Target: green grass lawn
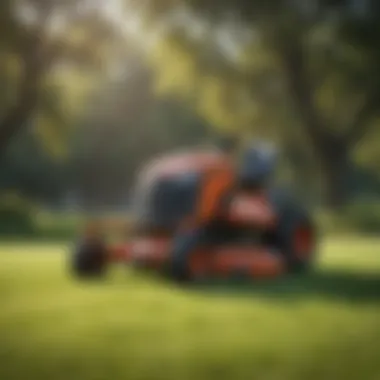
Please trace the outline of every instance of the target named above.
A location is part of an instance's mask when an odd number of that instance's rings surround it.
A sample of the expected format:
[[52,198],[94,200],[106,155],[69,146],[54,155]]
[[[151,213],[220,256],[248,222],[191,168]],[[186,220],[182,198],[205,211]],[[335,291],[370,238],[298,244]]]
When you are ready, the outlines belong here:
[[218,379],[239,380],[356,379],[380,380],[380,239],[351,238],[327,240],[321,248],[322,254],[315,273],[305,278],[294,278],[259,284],[206,284],[180,289],[159,279],[140,275],[121,268],[113,270],[108,279],[98,283],[81,283],[69,277],[65,266],[65,246],[46,244],[0,244],[0,380],[34,379],[45,380],[116,380],[120,379],[143,380],[209,380]]

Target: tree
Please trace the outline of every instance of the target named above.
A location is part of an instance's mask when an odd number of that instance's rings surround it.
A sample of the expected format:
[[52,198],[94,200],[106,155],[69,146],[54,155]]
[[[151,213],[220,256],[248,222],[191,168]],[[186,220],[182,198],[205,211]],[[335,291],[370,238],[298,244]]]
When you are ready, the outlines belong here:
[[72,139],[71,158],[74,173],[72,187],[79,196],[83,205],[90,209],[103,206],[119,208],[129,201],[129,193],[135,181],[139,169],[148,161],[159,155],[171,150],[199,143],[207,137],[207,129],[200,119],[189,107],[175,99],[156,98],[154,94],[152,72],[139,57],[130,56],[125,63],[128,68],[128,75],[113,81],[109,80],[99,87],[91,102],[91,106],[83,113],[83,118],[77,120],[78,126]]
[[[57,108],[58,102],[53,103],[52,98],[57,94],[56,89],[49,80],[59,72],[74,68],[98,68],[103,62],[106,55],[114,45],[111,40],[115,35],[115,31],[111,24],[106,19],[102,17],[99,2],[83,0],[68,0],[64,1],[56,0],[2,0],[0,8],[1,19],[0,34],[0,52],[4,60],[11,63],[15,72],[9,83],[8,90],[12,93],[5,98],[0,107],[0,151],[2,155],[13,138],[35,118],[36,114],[47,110],[50,114],[45,119],[51,118],[54,113],[58,117]],[[59,124],[56,119],[54,124]]]
[[21,130],[17,138],[4,155],[0,165],[0,196],[4,193],[17,191],[17,193],[28,199],[46,204],[55,204],[61,200],[67,191],[68,173],[66,162],[57,162],[52,160],[50,154],[41,147],[38,136],[32,133],[28,130]]
[[[338,207],[345,202],[346,179],[358,144],[364,140],[373,126],[380,108],[380,45],[379,8],[374,1],[369,12],[359,14],[348,6],[350,2],[342,0],[331,1],[241,0],[180,0],[176,1],[150,0],[149,16],[156,20],[171,14],[173,20],[187,12],[187,23],[177,23],[166,41],[170,43],[172,55],[165,54],[166,63],[170,62],[178,68],[180,62],[187,84],[186,90],[199,93],[197,105],[203,108],[210,121],[225,128],[244,128],[253,124],[264,126],[264,133],[281,138],[294,148],[302,144],[303,155],[313,151],[313,158],[320,168],[328,206]],[[230,45],[239,43],[246,52],[251,52],[249,60],[234,60],[221,53],[220,35],[236,37]],[[190,32],[198,20],[206,20],[208,31],[200,37],[194,38]],[[177,92],[181,74],[171,79]],[[251,38],[248,44],[242,39],[248,29]]]

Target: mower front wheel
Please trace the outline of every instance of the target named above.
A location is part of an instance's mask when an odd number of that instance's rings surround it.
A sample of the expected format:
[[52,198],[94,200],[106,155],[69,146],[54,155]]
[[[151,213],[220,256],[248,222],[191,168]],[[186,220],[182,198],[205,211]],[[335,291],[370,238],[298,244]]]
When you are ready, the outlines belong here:
[[76,277],[83,278],[95,278],[103,276],[105,274],[107,265],[107,248],[104,242],[100,239],[88,240],[84,239],[77,244],[72,255],[71,260],[71,268],[73,273]]

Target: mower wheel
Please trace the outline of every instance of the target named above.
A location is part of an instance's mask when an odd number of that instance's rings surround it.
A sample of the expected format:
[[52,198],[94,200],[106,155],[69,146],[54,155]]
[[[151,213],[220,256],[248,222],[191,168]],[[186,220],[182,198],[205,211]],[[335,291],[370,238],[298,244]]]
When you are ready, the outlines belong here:
[[107,251],[106,246],[102,240],[82,240],[75,248],[71,259],[72,265],[72,270],[74,274],[78,277],[83,278],[89,278],[100,277],[105,274],[106,269],[107,265]]
[[284,255],[289,273],[302,273],[308,271],[311,267],[315,256],[317,237],[317,232],[313,221],[310,215],[299,205],[295,202],[291,202],[289,199],[278,206],[278,212],[279,217],[278,224],[273,237],[275,248]]

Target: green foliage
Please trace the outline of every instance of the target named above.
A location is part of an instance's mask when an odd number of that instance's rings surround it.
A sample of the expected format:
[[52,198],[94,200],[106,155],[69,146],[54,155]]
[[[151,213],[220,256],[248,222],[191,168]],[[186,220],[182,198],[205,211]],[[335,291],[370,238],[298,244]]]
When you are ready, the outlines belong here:
[[171,98],[164,99],[155,97],[152,89],[153,83],[149,69],[144,64],[137,67],[131,67],[131,75],[121,81],[107,83],[98,89],[93,101],[72,140],[72,164],[76,187],[85,204],[106,204],[113,207],[120,207],[128,200],[129,191],[133,185],[137,172],[145,162],[160,154],[186,146],[191,146],[201,142],[207,137],[208,132],[206,123],[186,104],[177,99]]
[[0,194],[0,235],[14,236],[21,235],[31,235],[35,232],[34,225],[34,215],[36,211],[35,207],[31,202],[15,193],[6,193],[4,194]]
[[353,155],[356,162],[360,163],[364,167],[368,168],[380,178],[380,120],[376,119],[373,123],[371,129],[365,139],[356,145]]
[[380,199],[374,200],[369,199],[365,199],[361,200],[359,199],[349,204],[343,212],[342,217],[347,226],[353,230],[358,231],[363,233],[367,233],[380,234]]
[[52,160],[51,156],[42,149],[39,140],[32,131],[25,131],[19,135],[17,140],[12,144],[7,152],[3,157],[0,168],[0,189],[6,191],[16,189],[26,197],[46,203],[54,202],[61,198],[67,187],[67,182],[69,177],[67,165],[62,164]]
[[[66,78],[72,74],[86,77],[104,72],[115,52],[120,50],[121,37],[110,21],[103,16],[100,4],[91,6],[86,0],[74,1],[61,1],[51,0],[41,1],[33,0],[13,1],[5,0],[0,9],[1,20],[0,33],[0,83],[2,90],[0,97],[0,146],[2,151],[9,145],[9,141],[26,125],[33,124],[48,152],[57,157],[64,155],[72,125],[73,118],[77,116],[79,106],[83,110],[85,103],[84,99],[74,104],[68,104],[67,99],[74,100],[80,81]],[[66,76],[65,80],[56,81],[58,76]]]
[[[219,1],[211,0],[199,1],[187,0],[171,1],[151,0],[152,11],[159,20],[163,13],[173,11],[180,3],[193,10],[189,19],[206,23],[209,31],[201,38],[191,35],[191,22],[172,28],[165,41],[157,46],[163,54],[155,54],[158,78],[162,76],[165,89],[189,97],[198,112],[217,128],[243,134],[249,129],[255,136],[275,139],[287,150],[293,150],[296,145],[306,160],[312,159],[319,168],[327,202],[332,207],[338,207],[345,198],[345,169],[356,154],[358,142],[363,143],[367,148],[371,143],[367,138],[379,113],[380,97],[379,13],[377,8],[363,17],[355,13],[347,2],[315,2],[313,7],[310,2],[266,1],[255,0]],[[226,53],[235,44],[235,50],[240,50],[241,60]],[[378,144],[372,142],[377,148],[371,147],[371,161],[378,150]],[[226,13],[236,17],[231,23]],[[370,154],[364,154],[367,167]],[[337,17],[330,17],[333,10]],[[245,33],[250,39],[241,38]]]
[[380,231],[380,198],[357,198],[359,199],[349,202],[339,213],[323,210],[325,211],[317,213],[316,218],[321,236],[335,236],[339,235],[343,236],[347,236],[351,234],[372,235],[378,235]]
[[34,234],[30,237],[35,240],[50,241],[72,241],[77,238],[81,231],[81,227],[84,222],[83,216],[78,213],[62,212],[49,212],[40,209],[38,214],[34,215],[33,221],[35,230]]
[[53,159],[61,162],[69,159],[70,151],[69,142],[75,131],[79,126],[78,120],[82,118],[87,108],[90,96],[96,88],[98,82],[93,73],[84,73],[74,70],[63,70],[49,76],[41,91],[41,95],[37,112],[34,118],[35,134],[39,141],[41,146],[50,156]]

